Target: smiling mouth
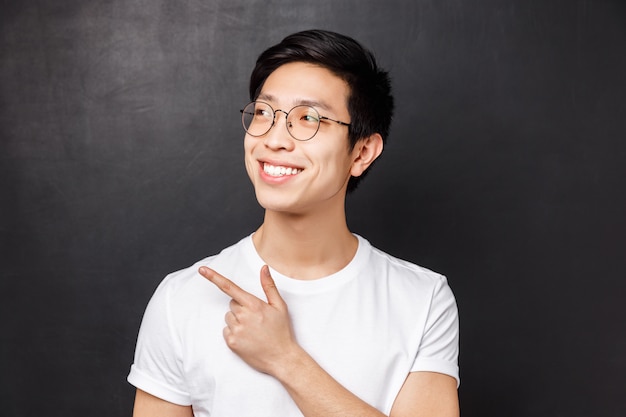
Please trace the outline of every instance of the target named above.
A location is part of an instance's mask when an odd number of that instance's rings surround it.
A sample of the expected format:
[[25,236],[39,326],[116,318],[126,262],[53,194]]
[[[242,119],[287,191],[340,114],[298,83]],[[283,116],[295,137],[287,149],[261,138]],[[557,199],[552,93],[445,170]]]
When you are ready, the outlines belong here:
[[277,166],[266,163],[263,163],[263,170],[267,175],[275,177],[290,176],[296,175],[303,171],[301,169],[283,166]]

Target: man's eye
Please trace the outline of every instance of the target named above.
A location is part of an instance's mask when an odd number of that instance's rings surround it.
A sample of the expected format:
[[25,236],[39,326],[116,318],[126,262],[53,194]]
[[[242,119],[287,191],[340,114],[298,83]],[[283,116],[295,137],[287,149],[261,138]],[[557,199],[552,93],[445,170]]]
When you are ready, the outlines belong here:
[[318,118],[312,115],[304,115],[302,118],[302,120],[306,122],[315,123],[319,122]]

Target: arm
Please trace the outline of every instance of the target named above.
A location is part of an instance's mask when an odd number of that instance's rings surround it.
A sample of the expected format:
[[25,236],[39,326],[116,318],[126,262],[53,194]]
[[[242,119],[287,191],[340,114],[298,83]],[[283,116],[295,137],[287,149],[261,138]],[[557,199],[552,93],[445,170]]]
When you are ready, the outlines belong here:
[[149,394],[137,388],[133,413],[133,417],[193,417],[193,414],[191,406],[182,406],[174,404]]
[[[284,374],[273,375],[283,384],[302,412],[307,417],[320,416],[343,416],[375,417],[385,416],[381,412],[370,406],[343,387],[310,358],[307,354],[303,353],[302,362],[297,361],[283,370]],[[389,417],[459,417],[459,409],[456,379],[447,375],[431,372],[412,372],[408,376],[395,401]]]
[[[350,417],[383,417],[382,413],[360,399],[345,388],[315,362],[311,356],[298,345],[293,334],[286,304],[280,295],[266,265],[261,271],[261,283],[267,299],[267,303],[246,292],[229,280],[208,268],[202,267],[199,272],[233,300],[225,317],[224,338],[229,348],[252,367],[277,379],[285,388],[306,417]],[[416,372],[409,375],[398,396],[392,410],[391,417],[418,417],[425,416],[458,417],[458,403],[455,378],[430,372]]]
[[429,417],[433,416],[448,417],[459,417],[460,414],[456,379],[448,375],[432,372],[412,372],[408,376],[394,403],[391,412],[390,417]]

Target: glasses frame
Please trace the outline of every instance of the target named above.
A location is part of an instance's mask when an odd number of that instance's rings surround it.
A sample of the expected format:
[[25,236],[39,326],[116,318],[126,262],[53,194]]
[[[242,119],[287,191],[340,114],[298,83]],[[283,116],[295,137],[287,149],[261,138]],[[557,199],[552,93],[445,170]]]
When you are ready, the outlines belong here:
[[[263,101],[255,100],[245,105],[240,111],[242,115],[242,125],[247,134],[254,137],[260,137],[266,135],[276,123],[276,117],[278,112],[281,112],[285,114],[285,125],[287,131],[292,138],[298,141],[307,141],[315,137],[319,130],[322,120],[325,120],[337,123],[337,124],[349,127],[351,126],[351,124],[320,115],[318,110],[312,106],[304,104],[295,106],[288,111],[287,112],[281,109],[275,109],[268,103]],[[315,111],[318,116],[318,124],[314,133],[309,138],[303,139],[295,137],[289,129],[288,117],[293,110],[300,107],[307,107]],[[251,105],[258,103],[268,106],[273,114],[272,122],[266,131],[261,134],[253,134],[248,131],[244,119],[246,114],[244,110]]]

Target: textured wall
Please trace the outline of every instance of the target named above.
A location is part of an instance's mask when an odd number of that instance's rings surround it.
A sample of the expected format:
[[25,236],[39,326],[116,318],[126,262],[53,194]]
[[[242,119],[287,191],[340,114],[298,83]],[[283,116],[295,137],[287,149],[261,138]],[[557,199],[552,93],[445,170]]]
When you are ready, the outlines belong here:
[[439,0],[392,1],[322,0],[301,5],[288,1],[59,0],[0,3],[0,399],[3,416],[130,415],[134,390],[125,382],[144,306],[162,277],[236,241],[259,225],[262,217],[243,169],[239,110],[247,100],[247,78],[258,53],[291,32],[316,27],[345,32],[372,48],[393,77],[397,111],[388,147],[368,178],[348,201],[350,227],[382,249],[447,275],[458,300],[461,317],[461,404],[463,416],[622,416],[626,406],[626,310],[622,300],[626,292],[626,104],[626,6],[620,1]]

